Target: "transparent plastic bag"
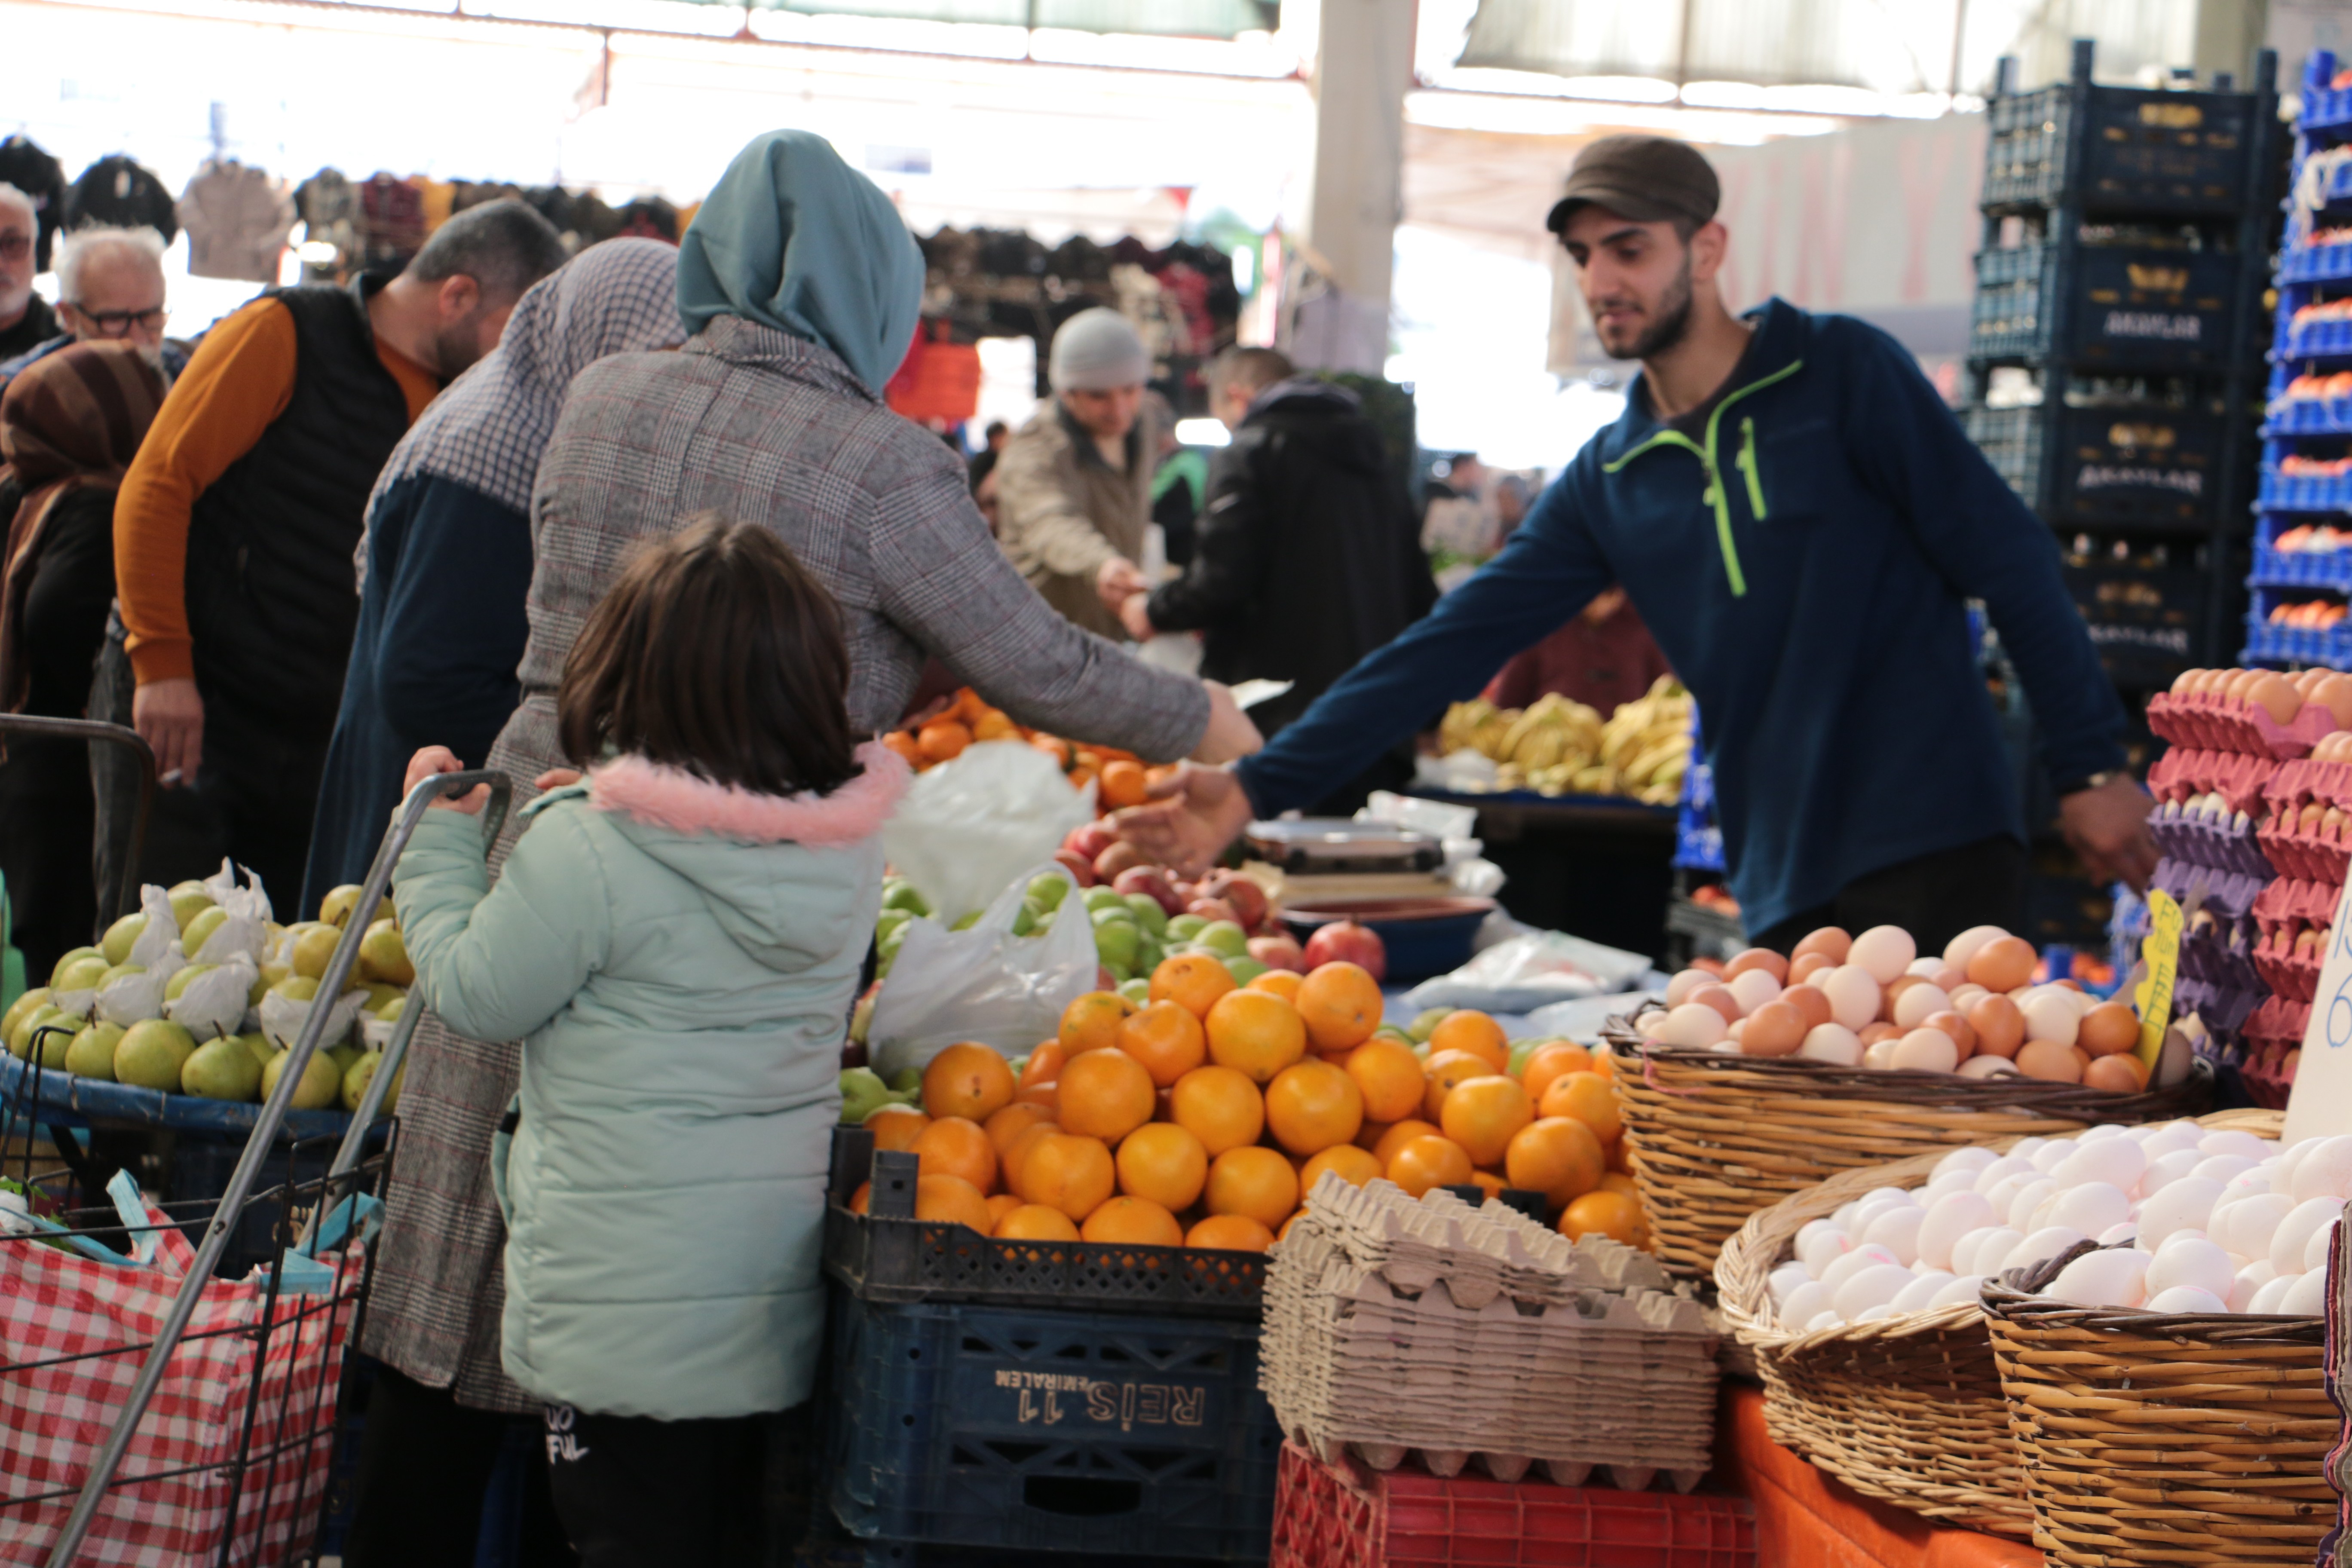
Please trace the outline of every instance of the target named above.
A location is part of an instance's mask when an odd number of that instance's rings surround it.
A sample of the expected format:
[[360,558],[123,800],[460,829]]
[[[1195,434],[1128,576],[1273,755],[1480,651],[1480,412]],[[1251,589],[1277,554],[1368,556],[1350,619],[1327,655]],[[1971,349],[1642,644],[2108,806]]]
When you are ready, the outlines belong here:
[[1095,817],[1093,785],[1074,792],[1057,764],[1037,749],[1019,741],[974,743],[956,759],[918,775],[880,834],[886,855],[893,868],[921,892],[939,919],[950,922],[983,906],[1016,870],[1051,857],[1067,833]]
[[1031,879],[1043,874],[1071,879],[1059,863],[1045,861],[1018,871],[971,927],[956,931],[931,919],[911,921],[891,971],[878,994],[867,1037],[871,1065],[885,1079],[909,1067],[923,1068],[942,1047],[960,1041],[980,1041],[1014,1057],[1057,1032],[1061,1014],[1076,998],[1097,986],[1098,965],[1093,926],[1072,884],[1048,931],[1039,935],[1015,937],[1012,929]]
[[1550,1003],[1621,992],[1638,983],[1650,968],[1648,958],[1553,931],[1531,931],[1484,949],[1457,971],[1423,982],[1406,994],[1404,1004],[1414,1012],[1436,1007],[1475,1008],[1492,1013],[1524,1014]]

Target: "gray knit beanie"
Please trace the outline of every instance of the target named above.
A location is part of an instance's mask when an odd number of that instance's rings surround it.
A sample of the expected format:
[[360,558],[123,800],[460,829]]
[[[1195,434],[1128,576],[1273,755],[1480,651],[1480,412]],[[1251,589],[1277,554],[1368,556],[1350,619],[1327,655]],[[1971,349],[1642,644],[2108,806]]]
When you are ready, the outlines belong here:
[[1150,365],[1145,347],[1132,325],[1116,310],[1098,307],[1084,310],[1063,323],[1053,339],[1049,355],[1049,381],[1055,391],[1097,392],[1141,384],[1148,379]]

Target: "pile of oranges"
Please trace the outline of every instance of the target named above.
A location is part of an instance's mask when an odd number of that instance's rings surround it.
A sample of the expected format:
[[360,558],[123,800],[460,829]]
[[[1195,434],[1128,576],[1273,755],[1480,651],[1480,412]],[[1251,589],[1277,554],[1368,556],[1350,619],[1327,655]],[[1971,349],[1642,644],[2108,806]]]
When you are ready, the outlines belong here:
[[916,727],[885,733],[882,742],[919,772],[957,757],[976,742],[1012,740],[1025,742],[1055,759],[1076,790],[1099,780],[1099,803],[1105,811],[1143,803],[1152,776],[1173,770],[1148,768],[1134,753],[1108,746],[1076,743],[1018,724],[1002,710],[991,706],[972,688],[961,689],[948,707]]
[[[1381,986],[1356,963],[1327,963],[1304,974],[1273,970],[1241,986],[1213,956],[1180,953],[1154,969],[1143,1005],[1106,990],[1082,995],[1064,1012],[1057,1033],[1016,1065],[985,1045],[959,1043],[938,1054],[923,1075],[923,1108],[883,1107],[866,1121],[878,1149],[913,1151],[920,1161],[916,1215],[1005,1238],[1265,1250],[1289,1226],[1306,1194],[1328,1171],[1359,1185],[1383,1175],[1417,1197],[1435,1186],[1476,1184],[1492,1195],[1509,1186],[1540,1192],[1563,1235],[1604,1234],[1638,1247],[1648,1239],[1624,1159],[1608,1058],[1560,1041],[1528,1053],[1514,1075],[1503,1028],[1483,1012],[1457,1011],[1437,1024],[1423,1055],[1381,1026]],[[865,1213],[869,1190],[860,1187],[850,1206]]]

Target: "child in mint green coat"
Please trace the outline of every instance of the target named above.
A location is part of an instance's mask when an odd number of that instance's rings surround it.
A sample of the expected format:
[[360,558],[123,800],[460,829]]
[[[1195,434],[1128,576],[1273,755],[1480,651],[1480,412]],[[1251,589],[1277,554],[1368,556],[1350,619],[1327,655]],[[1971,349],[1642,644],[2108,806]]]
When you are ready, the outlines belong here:
[[[395,900],[423,999],[462,1036],[522,1041],[520,1091],[490,1157],[507,1230],[502,1358],[509,1375],[550,1405],[548,1444],[556,1506],[587,1568],[758,1561],[774,1521],[762,1518],[763,1476],[796,1463],[823,1322],[819,1236],[844,1026],[879,906],[879,827],[907,785],[906,763],[877,743],[854,744],[845,705],[849,660],[831,596],[767,529],[700,521],[644,550],[590,616],[566,664],[557,703],[563,750],[588,769],[581,782],[541,795],[494,888],[476,823],[486,791],[427,813],[396,868]],[[459,764],[445,748],[427,748],[409,763],[409,784]]]

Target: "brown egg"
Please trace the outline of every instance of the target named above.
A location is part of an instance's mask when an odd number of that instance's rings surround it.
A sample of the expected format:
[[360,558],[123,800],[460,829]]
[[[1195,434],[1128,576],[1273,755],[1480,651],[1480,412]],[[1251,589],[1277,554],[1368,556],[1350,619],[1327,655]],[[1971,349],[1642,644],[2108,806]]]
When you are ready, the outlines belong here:
[[2303,694],[2306,700],[2310,700],[2315,689],[2331,672],[2323,667],[2313,667],[2298,672],[2289,678],[2297,691]]
[[2243,702],[2249,700],[2255,687],[2271,672],[2260,669],[2233,671],[2221,694],[2231,701]]
[[1746,1019],[1739,1037],[1742,1054],[1762,1057],[1791,1056],[1800,1047],[1811,1026],[1793,1004],[1777,1001],[1764,1004]]
[[1686,999],[1686,1002],[1702,1004],[1712,1007],[1722,1015],[1727,1024],[1738,1021],[1744,1014],[1737,997],[1727,987],[1717,984],[1708,984],[1694,990]]
[[2147,1070],[2135,1055],[2111,1055],[2095,1058],[2081,1079],[2086,1087],[2116,1093],[2138,1093],[2146,1088]]
[[2312,698],[2326,708],[2341,730],[2352,730],[2352,677],[2332,671],[2326,673],[2312,691]]
[[1976,1035],[1976,1053],[2012,1058],[2017,1056],[2024,1037],[2024,1020],[2020,1007],[2005,994],[1992,994],[1979,1000],[1968,1011],[1968,1021]]
[[2292,955],[2298,959],[2315,957],[2321,944],[2322,933],[2315,929],[2305,929],[2294,937]]
[[2319,830],[2325,836],[2336,836],[2347,819],[2342,808],[2331,806],[2322,814],[2319,824]]
[[2138,1018],[2128,1005],[2112,1001],[2096,1005],[2084,1013],[2079,1024],[2076,1043],[2095,1058],[2110,1056],[2131,1050],[2137,1045],[2140,1030]]
[[2084,988],[2081,983],[2068,975],[2053,982],[2061,988],[2070,990],[2079,994],[2084,994]]
[[1801,984],[1790,985],[1783,993],[1780,1001],[1794,1007],[1806,1020],[1809,1029],[1832,1021],[1832,1009],[1826,994],[1817,987]]
[[2317,830],[2326,809],[2316,801],[2305,803],[2297,815],[2297,829],[2303,832],[2314,832]]
[[1882,1020],[1892,1021],[1896,1001],[1904,992],[1926,982],[1923,977],[1907,973],[1898,975],[1886,985],[1882,992],[1881,1005],[1878,1016]]
[[1975,1052],[1977,1041],[1976,1030],[1959,1012],[1944,1010],[1927,1016],[1922,1022],[1921,1026],[1939,1029],[1951,1037],[1958,1047],[1960,1059],[1965,1060]]
[[1791,952],[1791,961],[1817,952],[1826,955],[1834,965],[1846,963],[1852,945],[1852,937],[1842,928],[1832,926],[1819,929],[1810,933],[1797,942]]
[[2252,686],[2246,696],[2249,701],[2263,710],[2273,721],[2283,726],[2292,723],[2303,705],[2303,696],[2288,679],[2275,673],[2265,673]]
[[1735,955],[1726,967],[1724,978],[1727,980],[1748,970],[1760,969],[1771,974],[1775,981],[1786,984],[1789,970],[1789,961],[1771,950],[1760,948],[1749,948]]
[[2029,984],[2038,957],[2032,944],[2021,937],[2006,936],[1991,941],[1971,956],[1967,966],[1967,980],[1984,985],[1988,990],[2005,994]]
[[1801,984],[1816,973],[1834,969],[1839,966],[1840,961],[1820,951],[1801,953],[1791,960],[1787,979],[1793,984]]
[[2021,1047],[2014,1058],[2019,1071],[2026,1076],[2052,1081],[2080,1083],[2084,1070],[2083,1061],[2074,1047],[2047,1041],[2031,1041]]
[[1940,963],[1935,972],[1926,976],[1933,984],[1948,994],[1966,983],[1965,969],[1961,966],[1950,963]]
[[1856,1037],[1865,1049],[1883,1040],[1899,1039],[1905,1032],[1890,1022],[1879,1021],[1866,1024]]
[[2171,696],[2183,697],[2192,694],[2206,673],[2203,669],[2191,668],[2184,671],[2176,678],[2169,689]]

